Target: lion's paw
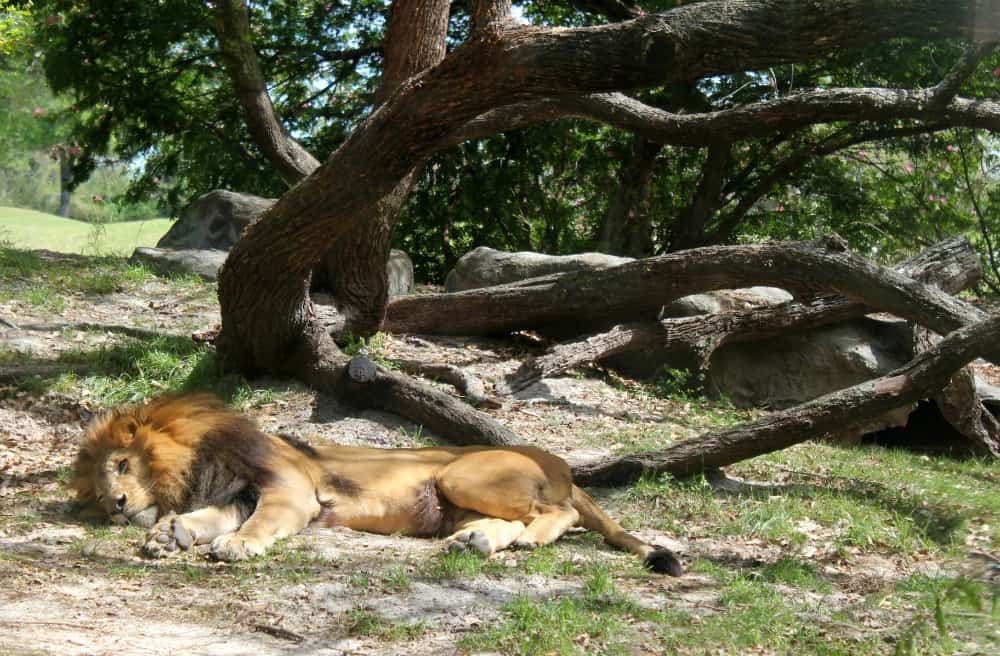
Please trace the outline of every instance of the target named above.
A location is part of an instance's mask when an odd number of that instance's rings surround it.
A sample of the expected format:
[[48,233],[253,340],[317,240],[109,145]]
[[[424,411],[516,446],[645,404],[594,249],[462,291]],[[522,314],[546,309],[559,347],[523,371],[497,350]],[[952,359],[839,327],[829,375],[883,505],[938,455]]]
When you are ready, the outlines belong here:
[[154,558],[160,558],[169,556],[176,552],[178,548],[185,550],[189,549],[195,542],[195,536],[184,524],[180,517],[171,513],[158,521],[147,533],[147,540],[143,547],[143,552],[148,556]]
[[474,550],[485,556],[489,556],[494,553],[495,549],[488,536],[484,531],[478,530],[466,530],[454,534],[447,539],[446,546],[449,551],[467,551]]
[[267,547],[260,541],[254,538],[241,536],[237,533],[231,533],[216,537],[211,544],[211,554],[217,559],[223,561],[235,561],[263,555]]
[[530,550],[536,549],[539,545],[537,541],[529,538],[517,538],[512,544],[513,547],[517,549]]

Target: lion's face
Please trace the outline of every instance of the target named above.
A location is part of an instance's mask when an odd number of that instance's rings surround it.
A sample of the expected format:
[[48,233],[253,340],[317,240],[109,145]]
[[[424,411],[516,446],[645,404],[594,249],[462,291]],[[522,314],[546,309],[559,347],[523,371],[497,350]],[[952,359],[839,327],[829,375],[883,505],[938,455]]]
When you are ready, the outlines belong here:
[[148,465],[142,455],[131,449],[117,449],[108,453],[104,461],[96,463],[93,472],[94,501],[117,523],[132,523],[147,527],[152,526],[157,517],[158,511],[152,490],[153,484]]

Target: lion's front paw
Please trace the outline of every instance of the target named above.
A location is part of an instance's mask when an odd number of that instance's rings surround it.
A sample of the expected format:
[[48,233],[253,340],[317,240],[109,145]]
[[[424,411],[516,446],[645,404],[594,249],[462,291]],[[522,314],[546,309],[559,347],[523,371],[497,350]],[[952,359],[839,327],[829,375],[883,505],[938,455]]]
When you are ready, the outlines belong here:
[[166,557],[175,553],[177,549],[188,550],[195,542],[195,535],[184,524],[181,518],[174,514],[170,514],[158,521],[147,533],[147,540],[143,547],[143,551],[147,556],[155,558]]
[[241,560],[265,554],[266,546],[256,538],[240,536],[237,532],[216,537],[211,544],[211,553],[216,559],[224,561],[232,561]]

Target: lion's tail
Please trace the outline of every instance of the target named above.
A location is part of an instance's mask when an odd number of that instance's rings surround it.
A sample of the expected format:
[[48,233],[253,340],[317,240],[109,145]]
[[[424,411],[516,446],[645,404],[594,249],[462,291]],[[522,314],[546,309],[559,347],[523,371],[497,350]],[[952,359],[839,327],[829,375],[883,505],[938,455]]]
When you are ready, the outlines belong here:
[[684,572],[679,560],[673,552],[666,548],[648,544],[625,531],[623,527],[605,513],[586,492],[574,485],[572,491],[573,507],[580,513],[582,527],[601,533],[608,544],[637,555],[655,572],[679,576]]

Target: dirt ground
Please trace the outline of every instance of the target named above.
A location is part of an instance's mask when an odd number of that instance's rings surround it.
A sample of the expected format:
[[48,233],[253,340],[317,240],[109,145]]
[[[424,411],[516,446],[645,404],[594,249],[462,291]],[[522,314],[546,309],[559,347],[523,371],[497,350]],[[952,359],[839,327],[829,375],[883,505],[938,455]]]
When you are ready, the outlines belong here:
[[[88,399],[60,393],[29,394],[8,386],[0,396],[0,654],[211,654],[455,654],[460,637],[499,621],[502,606],[519,597],[554,599],[581,591],[580,578],[531,572],[523,566],[531,556],[517,551],[498,555],[499,574],[486,570],[474,576],[443,576],[432,568],[442,547],[438,541],[362,534],[346,530],[312,529],[288,542],[270,561],[241,566],[213,563],[200,548],[171,561],[150,561],[139,556],[140,531],[89,524],[76,518],[65,483],[82,429],[94,408]],[[594,374],[543,380],[490,412],[517,433],[573,461],[595,458],[618,450],[617,435],[646,429],[677,438],[699,432],[704,427],[678,403],[646,395],[629,381],[610,381]],[[218,319],[212,296],[181,297],[165,282],[151,281],[136,291],[95,297],[69,296],[58,314],[16,300],[0,304],[0,337],[7,348],[46,359],[66,350],[96,346],[134,329],[186,336]],[[400,418],[376,412],[358,412],[291,382],[258,380],[254,385],[273,387],[275,394],[248,410],[265,429],[305,435],[311,440],[384,446],[405,446],[434,439]],[[516,368],[531,342],[387,337],[386,356],[462,365],[488,382]],[[705,574],[691,573],[679,579],[639,573],[621,575],[625,592],[649,609],[682,609],[697,616],[720,611],[718,583]],[[940,567],[933,562],[859,555],[843,582],[816,599],[816,606],[830,610],[859,602],[866,593],[918,571],[932,574]],[[686,561],[705,556],[717,562],[772,562],[781,556],[781,546],[726,535],[683,540],[640,526],[640,536],[678,551]],[[630,556],[613,552],[583,535],[565,538],[557,554],[572,563],[601,562],[615,571],[630,572]],[[422,627],[403,642],[356,629],[359,617],[373,617],[387,625]],[[655,638],[633,645],[636,653],[658,653]],[[881,620],[872,612],[871,626],[857,625],[858,631],[877,630]]]

